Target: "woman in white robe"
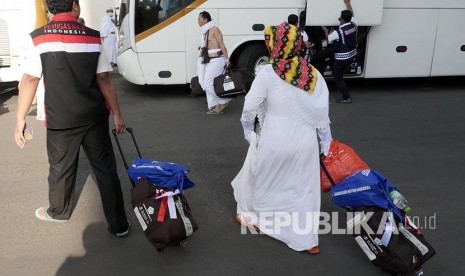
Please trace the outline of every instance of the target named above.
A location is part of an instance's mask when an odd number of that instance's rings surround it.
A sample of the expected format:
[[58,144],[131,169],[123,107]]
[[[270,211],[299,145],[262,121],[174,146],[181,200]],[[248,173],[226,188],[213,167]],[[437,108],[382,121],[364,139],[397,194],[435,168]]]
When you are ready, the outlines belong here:
[[[237,220],[242,224],[256,226],[264,233],[283,242],[296,251],[308,250],[312,254],[318,254],[318,232],[320,205],[320,192],[319,149],[317,134],[320,136],[322,151],[327,153],[331,139],[328,114],[329,94],[326,84],[321,74],[303,59],[299,55],[302,41],[297,28],[287,23],[283,23],[277,26],[267,27],[265,31],[265,41],[270,51],[270,64],[265,66],[259,71],[245,100],[241,121],[246,139],[251,144],[243,167],[232,183],[237,204]],[[256,116],[261,127],[259,134],[254,131],[254,124]]]

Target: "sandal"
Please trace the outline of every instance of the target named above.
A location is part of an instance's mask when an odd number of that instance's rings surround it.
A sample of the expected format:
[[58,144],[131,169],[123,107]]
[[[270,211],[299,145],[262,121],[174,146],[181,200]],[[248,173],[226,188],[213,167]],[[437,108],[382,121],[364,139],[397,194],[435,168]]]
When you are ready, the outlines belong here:
[[220,115],[224,113],[220,110],[220,111],[213,109],[205,113],[208,115]]
[[316,246],[312,247],[312,248],[308,250],[310,254],[315,255],[319,253],[320,253],[320,251],[319,246]]
[[57,223],[62,224],[60,223],[65,223],[69,220],[63,220],[55,219],[49,216],[47,212],[48,207],[39,207],[35,212],[35,214],[36,218],[42,221],[50,222],[53,223]]
[[231,101],[230,101],[226,103],[221,105],[220,109],[218,110],[221,112],[229,105]]
[[246,221],[241,218],[239,214],[237,214],[236,217],[235,217],[238,223],[243,226],[250,227],[248,228],[253,229],[257,232],[260,232],[260,229],[255,225],[251,225],[246,222]]

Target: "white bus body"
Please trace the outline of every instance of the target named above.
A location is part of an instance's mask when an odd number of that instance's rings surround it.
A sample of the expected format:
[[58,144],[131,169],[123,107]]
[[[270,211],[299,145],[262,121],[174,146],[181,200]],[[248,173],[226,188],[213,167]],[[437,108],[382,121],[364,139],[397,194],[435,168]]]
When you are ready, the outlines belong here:
[[[198,14],[204,10],[209,12],[223,33],[225,43],[233,64],[253,70],[256,65],[267,61],[267,52],[263,42],[263,26],[268,25],[275,25],[287,20],[287,16],[292,13],[297,14],[306,10],[306,26],[337,26],[340,12],[345,6],[342,0],[236,0],[232,1],[220,0],[122,0],[120,10],[120,27],[117,62],[120,72],[126,80],[136,84],[187,84],[196,74],[198,49],[200,42],[199,27],[197,23]],[[358,69],[352,76],[370,78],[447,76],[465,75],[465,34],[460,19],[465,17],[465,0],[351,0],[355,16],[366,35],[359,44]],[[173,10],[169,5],[174,2],[178,4],[178,8]]]
[[[28,42],[30,38],[28,34],[35,29],[47,23],[47,9],[45,0],[1,0],[0,11],[0,82],[12,82],[19,81],[22,75],[21,63],[24,59],[27,47],[30,46]],[[101,18],[105,15],[106,6],[114,6],[120,0],[80,0],[81,11],[81,15],[85,20],[87,26],[98,30]]]

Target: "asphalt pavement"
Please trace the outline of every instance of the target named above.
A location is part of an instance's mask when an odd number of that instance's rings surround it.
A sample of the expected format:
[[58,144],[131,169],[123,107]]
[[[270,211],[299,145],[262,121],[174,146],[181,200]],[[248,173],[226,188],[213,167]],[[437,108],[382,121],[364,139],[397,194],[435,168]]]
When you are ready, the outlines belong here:
[[[98,191],[86,158],[81,154],[76,191],[79,196],[71,220],[62,226],[41,222],[34,217],[34,209],[47,204],[47,182],[48,166],[45,145],[45,129],[42,122],[35,120],[35,107],[31,108],[27,121],[34,129],[34,137],[22,151],[15,146],[13,135],[17,96],[16,90],[0,94],[0,237],[0,275],[279,275],[328,275],[332,276],[357,275],[389,275],[370,263],[350,234],[320,234],[320,254],[313,256],[305,252],[295,252],[280,242],[264,235],[241,234],[241,229],[234,219],[236,207],[230,182],[241,168],[247,149],[239,119],[244,97],[235,98],[222,116],[207,116],[205,98],[191,98],[187,86],[138,86],[129,83],[117,74],[113,74],[126,124],[133,128],[144,157],[155,160],[177,162],[190,168],[189,178],[196,183],[195,188],[184,191],[199,227],[184,247],[167,248],[163,253],[158,253],[146,239],[131,208],[129,193],[130,185],[119,155],[116,155],[123,187],[127,213],[133,227],[129,237],[121,239],[107,233]],[[437,251],[437,255],[424,265],[425,275],[463,275],[461,250],[465,240],[464,230],[465,160],[465,83],[463,78],[351,80],[349,84],[354,104],[337,104],[338,92],[330,81],[331,98],[330,113],[333,138],[352,146],[370,167],[380,172],[399,188],[409,201],[416,219],[426,238]],[[345,221],[345,211],[331,204],[330,194],[322,194],[322,211],[336,214],[332,218],[337,226]],[[129,160],[135,157],[129,136],[122,134],[121,139]]]

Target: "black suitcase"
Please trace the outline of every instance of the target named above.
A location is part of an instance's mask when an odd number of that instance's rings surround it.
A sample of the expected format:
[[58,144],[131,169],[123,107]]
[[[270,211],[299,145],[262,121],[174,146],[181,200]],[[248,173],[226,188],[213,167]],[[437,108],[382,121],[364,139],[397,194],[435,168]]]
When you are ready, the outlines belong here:
[[[138,220],[144,232],[148,239],[155,247],[158,251],[162,251],[165,247],[169,246],[184,245],[186,239],[198,229],[198,226],[194,219],[189,205],[185,197],[182,193],[171,196],[172,199],[168,196],[156,198],[164,193],[173,192],[169,189],[158,187],[155,184],[144,178],[139,179],[135,184],[129,177],[132,187],[130,192],[133,209]],[[126,170],[129,168],[115,129],[112,132],[114,136]],[[127,128],[127,132],[129,132],[131,136],[139,158],[142,158],[140,151],[131,128]],[[168,201],[172,201],[176,215],[170,213],[173,209],[169,210]]]
[[191,78],[190,89],[191,87],[191,96],[194,97],[202,97],[206,96],[206,92],[202,89],[201,85],[200,85],[198,76]]
[[394,227],[388,239],[383,244],[383,240],[386,230],[390,228],[385,226],[389,213],[382,209],[375,207],[365,207],[352,214],[352,220],[349,220],[348,225],[358,225],[359,227],[353,228],[353,235],[357,243],[368,258],[374,265],[378,266],[383,270],[389,272],[393,275],[418,275],[423,275],[422,265],[428,260],[436,254],[435,250],[426,240],[424,236],[418,229],[414,229],[410,226],[398,221],[397,219],[391,220],[391,223]]

